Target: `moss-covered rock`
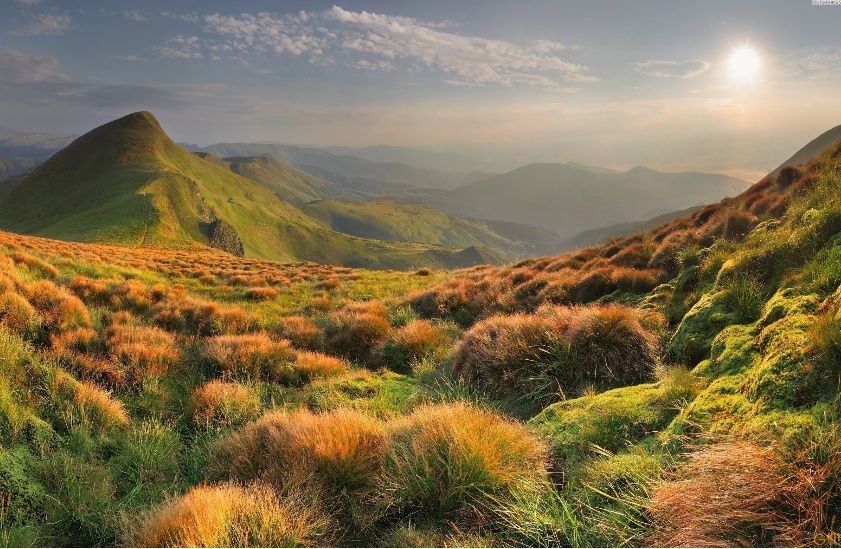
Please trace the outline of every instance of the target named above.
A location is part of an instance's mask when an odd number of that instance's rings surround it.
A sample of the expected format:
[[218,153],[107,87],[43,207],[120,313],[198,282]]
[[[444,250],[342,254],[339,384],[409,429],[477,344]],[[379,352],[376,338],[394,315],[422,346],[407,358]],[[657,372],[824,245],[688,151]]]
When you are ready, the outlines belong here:
[[711,346],[710,358],[701,362],[693,371],[697,375],[712,379],[725,375],[730,375],[743,372],[753,366],[760,356],[755,340],[757,329],[754,325],[732,325],[723,329],[714,339]]
[[620,388],[601,393],[560,402],[549,406],[529,422],[530,426],[548,441],[552,454],[566,473],[573,473],[569,469],[594,455],[595,447],[612,452],[618,452],[629,446],[654,435],[669,424],[683,406],[692,400],[701,388],[698,379],[684,371],[675,370],[661,382]]
[[686,314],[678,326],[669,344],[669,355],[672,359],[694,365],[708,356],[713,338],[725,327],[738,321],[737,316],[728,306],[729,292],[724,290],[704,294],[699,300]]

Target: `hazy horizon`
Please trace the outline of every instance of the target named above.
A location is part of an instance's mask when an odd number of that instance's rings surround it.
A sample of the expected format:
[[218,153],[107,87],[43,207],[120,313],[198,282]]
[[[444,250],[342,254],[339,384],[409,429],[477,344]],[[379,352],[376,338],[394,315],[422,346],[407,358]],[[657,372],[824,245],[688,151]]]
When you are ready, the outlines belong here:
[[[62,135],[79,134],[130,111],[151,109],[175,140],[205,145],[217,142],[278,142],[324,146],[402,146],[466,156],[482,169],[502,170],[533,162],[574,162],[621,169],[642,165],[661,170],[722,172],[754,181],[821,132],[841,123],[841,106],[836,98],[841,76],[841,40],[835,31],[841,21],[841,6],[812,6],[807,2],[720,2],[702,2],[629,4],[609,2],[444,3],[304,2],[180,2],[67,2],[19,0],[0,6],[0,127]],[[732,60],[738,51],[748,51],[750,75],[739,73],[746,63]]]

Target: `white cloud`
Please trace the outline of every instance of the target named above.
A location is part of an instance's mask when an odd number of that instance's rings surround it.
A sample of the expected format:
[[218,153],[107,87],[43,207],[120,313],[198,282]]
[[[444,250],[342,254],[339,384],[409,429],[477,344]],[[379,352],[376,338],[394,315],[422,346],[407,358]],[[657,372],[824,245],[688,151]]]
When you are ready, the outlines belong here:
[[161,56],[166,58],[181,59],[199,59],[203,58],[200,48],[200,42],[197,36],[179,36],[168,39],[165,45],[158,50]]
[[816,79],[825,78],[836,78],[841,77],[841,48],[831,47],[823,47],[799,51],[792,55],[787,63],[789,71],[799,76]]
[[62,35],[69,31],[72,27],[72,18],[67,15],[40,14],[32,17],[29,23],[22,27],[9,33],[13,35],[24,36],[57,35]]
[[148,20],[148,18],[145,13],[137,9],[129,10],[123,11],[123,16],[127,19],[137,22],[144,22]]
[[694,59],[686,61],[656,60],[650,60],[633,64],[634,69],[638,72],[649,76],[665,78],[692,79],[706,72],[711,66],[709,62],[701,59]]
[[[354,68],[387,72],[402,69],[410,70],[420,68],[443,73],[447,82],[457,85],[531,86],[572,92],[580,85],[597,80],[585,66],[562,59],[557,53],[578,48],[547,40],[540,40],[523,44],[458,34],[444,30],[450,23],[435,23],[362,11],[356,12],[334,6],[326,11],[276,15],[267,13],[231,15],[213,14],[201,17],[203,29],[210,36],[200,44],[214,55],[241,56],[247,54],[286,54],[306,57],[313,63],[328,64],[338,62]],[[191,48],[189,58],[199,58],[201,49]],[[192,20],[193,16],[166,14],[184,20]]]
[[10,50],[0,51],[0,81],[10,83],[65,82],[70,79],[59,71],[59,61],[55,57],[47,56],[29,55]]

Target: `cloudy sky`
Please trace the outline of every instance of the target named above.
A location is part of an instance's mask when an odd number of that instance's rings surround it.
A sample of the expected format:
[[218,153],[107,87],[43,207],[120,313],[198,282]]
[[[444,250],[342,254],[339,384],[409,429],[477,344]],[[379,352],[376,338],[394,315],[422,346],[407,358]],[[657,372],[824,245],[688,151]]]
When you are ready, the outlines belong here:
[[[0,6],[0,127],[72,135],[139,108],[153,110],[174,139],[202,144],[223,141],[261,141],[358,146],[384,143],[461,153],[482,161],[484,167],[500,169],[534,161],[574,161],[614,167],[645,165],[662,169],[717,170],[751,178],[774,166],[818,133],[841,123],[841,6],[812,6],[809,0],[622,2],[592,1],[416,1],[412,2],[136,1],[3,0]],[[743,47],[756,56],[749,67],[733,67],[730,56]]]

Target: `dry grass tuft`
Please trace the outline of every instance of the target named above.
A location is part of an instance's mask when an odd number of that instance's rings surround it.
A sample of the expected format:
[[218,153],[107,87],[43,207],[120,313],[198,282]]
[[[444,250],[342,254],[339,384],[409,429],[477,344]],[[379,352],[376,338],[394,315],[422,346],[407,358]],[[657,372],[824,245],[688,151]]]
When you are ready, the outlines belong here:
[[209,338],[205,344],[205,353],[221,374],[236,379],[240,378],[253,381],[266,380],[280,380],[286,375],[295,359],[295,352],[288,340],[282,340],[274,341],[265,331],[260,333],[240,335],[222,335]]
[[313,482],[327,490],[348,491],[372,487],[378,477],[385,451],[385,428],[379,420],[354,410],[345,409],[317,414],[302,409],[292,412],[273,412],[246,426],[238,432],[220,441],[212,455],[211,467],[218,475],[231,477],[242,481],[261,480],[280,486],[293,485],[304,482]]
[[776,537],[788,529],[790,522],[784,511],[791,506],[783,461],[773,449],[748,442],[725,442],[710,445],[691,454],[688,461],[679,467],[673,479],[657,487],[654,491],[649,509],[655,529],[648,542],[660,546],[700,547],[713,546],[774,546]]
[[194,391],[191,402],[193,420],[199,426],[206,428],[223,428],[238,425],[255,418],[259,415],[261,408],[260,398],[254,390],[238,383],[213,380],[199,387]]
[[32,327],[36,325],[39,319],[37,312],[24,297],[13,291],[8,290],[0,293],[0,323],[13,332],[19,334],[23,334]]
[[302,349],[306,349],[314,351],[322,348],[324,343],[324,333],[313,321],[306,317],[300,316],[290,316],[284,318],[279,321],[278,325],[273,328],[273,332],[283,339],[287,339],[297,348]]
[[194,488],[176,500],[164,503],[151,511],[131,534],[127,544],[142,547],[283,547],[320,545],[326,543],[327,522],[317,510],[303,505],[291,495],[281,500],[269,487],[259,485],[243,486],[227,484],[219,486],[201,486]]

